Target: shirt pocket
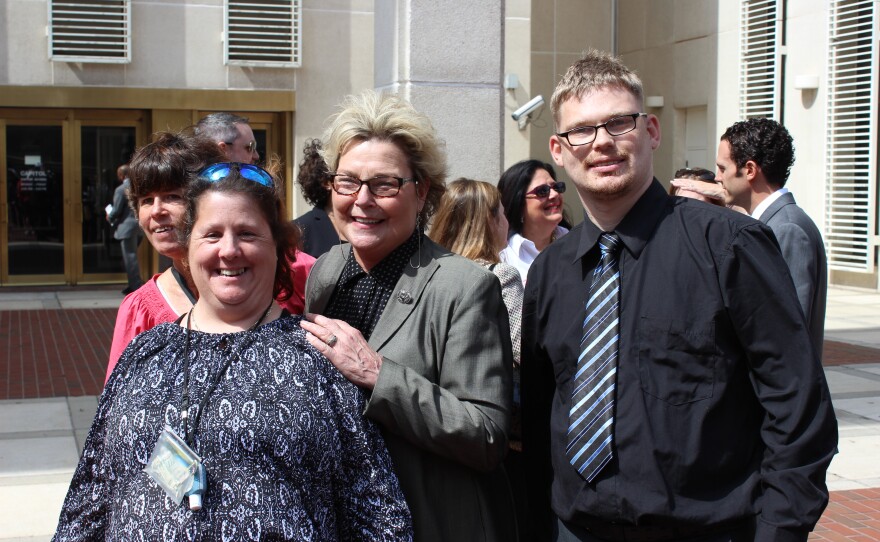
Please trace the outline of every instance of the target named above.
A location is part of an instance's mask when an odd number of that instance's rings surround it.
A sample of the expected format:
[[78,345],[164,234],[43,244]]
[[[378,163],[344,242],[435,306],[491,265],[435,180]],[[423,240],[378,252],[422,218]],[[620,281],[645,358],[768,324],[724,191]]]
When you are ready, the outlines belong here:
[[712,398],[715,381],[715,369],[718,359],[716,352],[714,322],[690,322],[642,317],[638,331],[638,352],[639,376],[643,392],[672,405],[682,405]]

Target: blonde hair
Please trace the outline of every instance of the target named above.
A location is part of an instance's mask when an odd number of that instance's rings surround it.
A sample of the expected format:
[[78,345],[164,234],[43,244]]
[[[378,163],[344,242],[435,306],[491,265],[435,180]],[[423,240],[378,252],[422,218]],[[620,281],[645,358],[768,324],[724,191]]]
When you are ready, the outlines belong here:
[[559,118],[559,111],[562,104],[570,98],[579,98],[592,91],[605,87],[616,87],[628,91],[634,95],[641,104],[643,100],[643,85],[638,75],[623,64],[620,59],[607,52],[591,49],[584,53],[583,57],[570,66],[565,74],[557,85],[551,98],[550,105],[554,120],[558,126]]
[[322,154],[331,173],[336,171],[341,156],[354,145],[369,140],[387,141],[397,145],[407,157],[413,176],[420,184],[427,183],[428,189],[424,207],[419,214],[423,225],[433,215],[444,193],[447,170],[444,145],[427,116],[415,110],[411,104],[397,95],[382,94],[369,90],[359,95],[348,96],[340,106],[340,111],[331,118],[329,126],[323,135]]
[[433,220],[429,237],[435,242],[453,252],[472,260],[481,260],[491,263],[498,263],[501,247],[495,246],[497,242],[491,222],[496,220],[500,209],[500,192],[491,183],[464,178],[459,178],[449,184]]

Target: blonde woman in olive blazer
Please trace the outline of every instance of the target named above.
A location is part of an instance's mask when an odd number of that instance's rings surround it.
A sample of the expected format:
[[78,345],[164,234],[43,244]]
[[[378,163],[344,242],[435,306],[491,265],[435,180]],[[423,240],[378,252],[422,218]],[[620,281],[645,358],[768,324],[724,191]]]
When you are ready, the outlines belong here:
[[[513,541],[517,538],[512,499],[506,477],[500,465],[508,446],[511,403],[511,350],[507,311],[503,303],[499,283],[495,275],[462,257],[454,255],[422,236],[420,250],[411,257],[367,344],[383,357],[376,384],[368,399],[365,415],[380,425],[412,514],[417,542]],[[307,280],[306,312],[320,314],[326,308],[351,249],[348,245],[335,247],[317,261]]]

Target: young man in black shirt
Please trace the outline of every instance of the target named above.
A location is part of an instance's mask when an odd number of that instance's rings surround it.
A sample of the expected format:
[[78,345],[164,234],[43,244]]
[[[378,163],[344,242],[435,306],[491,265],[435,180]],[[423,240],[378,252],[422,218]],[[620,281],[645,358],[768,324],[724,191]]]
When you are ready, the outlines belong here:
[[784,262],[769,229],[758,221],[724,208],[670,196],[653,176],[652,153],[660,144],[659,119],[643,112],[641,80],[615,57],[592,50],[568,70],[550,100],[557,131],[550,139],[551,156],[571,176],[585,211],[585,221],[542,252],[529,271],[523,311],[523,431],[533,517],[546,519],[536,537],[565,541],[624,540],[661,541],[805,541],[827,503],[826,470],[836,450],[837,428],[827,384]]

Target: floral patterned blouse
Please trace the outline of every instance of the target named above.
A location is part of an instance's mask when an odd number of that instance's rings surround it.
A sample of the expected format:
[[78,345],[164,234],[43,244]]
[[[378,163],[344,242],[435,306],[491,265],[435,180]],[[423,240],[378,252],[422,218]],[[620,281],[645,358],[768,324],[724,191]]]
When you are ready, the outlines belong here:
[[312,541],[360,540],[379,541],[412,540],[411,518],[385,445],[376,427],[362,416],[365,396],[306,341],[298,316],[286,316],[250,331],[222,334],[190,332],[190,407],[188,412],[190,424],[206,391],[229,357],[233,358],[206,404],[192,441],[208,473],[202,511],[190,511],[186,498],[178,505],[144,471],[158,436],[167,424],[180,436],[185,435],[180,414],[184,366],[182,359],[188,330],[168,322],[139,335],[125,350],[100,399],[97,413],[63,507],[54,540],[246,541],[281,540]]

